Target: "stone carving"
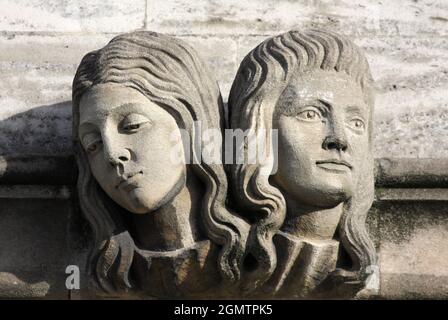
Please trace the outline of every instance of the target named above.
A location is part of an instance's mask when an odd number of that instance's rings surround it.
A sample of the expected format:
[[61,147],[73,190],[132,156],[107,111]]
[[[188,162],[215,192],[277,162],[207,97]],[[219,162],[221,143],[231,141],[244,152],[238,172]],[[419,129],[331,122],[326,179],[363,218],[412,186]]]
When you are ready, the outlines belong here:
[[[229,96],[230,128],[253,131],[256,136],[263,128],[266,133],[264,149],[272,161],[234,164],[229,168],[234,199],[241,213],[252,222],[246,253],[244,282],[247,290],[252,290],[254,296],[271,297],[336,297],[353,296],[367,284],[375,286],[377,265],[375,248],[366,230],[365,219],[373,200],[374,188],[372,145],[372,116],[374,104],[373,82],[366,58],[353,42],[335,33],[320,30],[300,31],[293,30],[266,40],[253,49],[241,63]],[[275,156],[274,139],[271,129],[278,130],[278,152]],[[235,147],[242,152],[248,148],[246,139]]]
[[[117,36],[102,49],[88,53],[82,60],[73,82],[73,109],[75,150],[79,172],[77,185],[81,209],[93,229],[95,242],[91,257],[91,272],[99,287],[110,294],[142,294],[155,297],[194,297],[202,295],[208,297],[225,295],[239,280],[249,226],[244,220],[226,208],[227,186],[226,175],[222,165],[204,163],[201,159],[202,141],[195,138],[208,128],[224,128],[222,101],[218,86],[194,50],[182,41],[165,35],[142,31]],[[173,145],[180,143],[183,149],[184,162],[174,163],[170,157]],[[181,130],[188,132],[190,139],[184,139]]]
[[[73,83],[73,109],[75,149],[79,171],[78,191],[81,208],[95,233],[90,266],[96,285],[110,295],[143,295],[147,297],[286,297],[293,298],[353,296],[366,286],[376,287],[376,252],[365,228],[365,219],[373,200],[374,189],[372,145],[373,82],[365,56],[351,41],[327,31],[310,30],[305,32],[293,31],[268,39],[255,48],[242,62],[231,90],[229,101],[229,128],[266,135],[259,146],[268,155],[267,162],[234,161],[227,167],[232,187],[228,194],[227,177],[222,164],[204,161],[201,157],[206,146],[201,138],[207,128],[219,128],[220,136],[226,124],[219,88],[193,49],[178,39],[150,32],[135,32],[118,36],[102,49],[87,54],[80,64]],[[249,153],[248,139],[236,139],[238,154]],[[172,161],[174,146],[182,146],[178,152],[182,161]]]

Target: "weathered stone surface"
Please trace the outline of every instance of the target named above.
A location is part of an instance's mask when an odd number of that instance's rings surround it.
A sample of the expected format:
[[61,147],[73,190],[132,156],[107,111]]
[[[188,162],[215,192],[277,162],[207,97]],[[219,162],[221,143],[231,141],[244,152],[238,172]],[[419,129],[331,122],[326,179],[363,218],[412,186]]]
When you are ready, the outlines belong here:
[[416,187],[423,188],[445,188],[448,184],[448,160],[444,158],[433,159],[387,158],[382,158],[376,160],[376,185],[379,187],[404,188]]
[[[397,162],[390,171],[377,173],[377,182],[387,189],[378,189],[376,199],[381,203],[394,204],[393,209],[372,210],[368,216],[368,227],[376,246],[380,250],[379,221],[382,211],[387,211],[385,223],[395,238],[395,229],[407,223],[406,215],[414,211],[405,206],[406,201],[420,210],[421,216],[415,218],[415,240],[411,234],[408,244],[395,244],[392,237],[384,240],[386,251],[380,257],[389,271],[381,275],[382,297],[446,297],[447,281],[442,271],[444,261],[436,259],[440,267],[430,266],[410,254],[413,245],[426,262],[434,253],[424,251],[419,244],[435,241],[441,260],[447,252],[437,244],[444,242],[446,220],[441,218],[447,192],[443,166],[424,160],[420,163],[418,157],[447,157],[447,87],[448,17],[446,0],[395,1],[316,1],[312,0],[290,1],[189,1],[179,0],[157,1],[72,1],[4,0],[0,14],[0,57],[0,155],[52,154],[69,155],[73,153],[71,146],[71,97],[70,86],[76,67],[84,53],[102,47],[116,33],[140,28],[171,33],[194,45],[205,59],[219,80],[225,101],[236,66],[253,47],[267,37],[295,26],[303,27],[320,26],[353,36],[354,41],[366,52],[378,90],[375,117],[374,157],[412,157],[416,162],[408,168],[409,163]],[[0,163],[0,183],[21,184],[45,182],[51,184],[74,184],[74,172],[69,161],[48,164],[31,157],[32,168],[21,172],[29,164],[2,159]],[[5,290],[0,293],[2,297],[68,296],[65,290],[61,295],[53,287],[63,288],[65,277],[61,268],[56,279],[45,281],[40,266],[29,266],[26,277],[0,270],[0,282]],[[23,202],[49,215],[54,224],[67,209],[47,198],[45,208],[35,202],[37,197],[59,198],[58,203],[75,194],[57,186],[37,186],[31,187],[1,187],[1,200],[15,198],[8,214],[19,217],[30,208],[14,205]],[[40,222],[44,215],[31,221],[11,221],[17,225]],[[75,255],[69,263],[86,261]],[[75,239],[81,238],[77,230],[72,231]],[[416,271],[410,270],[407,260],[411,261]],[[85,244],[80,244],[80,251],[86,253]],[[429,226],[427,222],[433,219],[438,224]],[[392,253],[397,263],[387,260]],[[53,240],[59,241],[63,237],[55,234]],[[61,222],[59,232],[66,231]],[[44,221],[49,230],[56,230]],[[146,19],[144,10],[145,2],[147,6]],[[73,291],[72,298],[80,294]],[[29,181],[23,178],[31,174]]]
[[[70,101],[71,97],[69,89],[76,65],[84,53],[107,43],[111,35],[26,35],[5,33],[0,36],[0,44],[5,50],[0,51],[0,65],[4,74],[0,81],[0,130],[0,154],[55,153],[70,154],[70,148]],[[444,138],[448,133],[445,125],[448,111],[446,100],[448,68],[446,64],[448,45],[447,38],[431,36],[398,37],[356,37],[355,40],[366,52],[378,90],[375,115],[375,137],[374,152],[376,157],[448,157],[448,147]],[[248,35],[235,37],[231,35],[225,36],[190,35],[180,37],[195,46],[216,75],[226,101],[236,66],[254,45],[263,40],[266,36]]]
[[254,35],[261,34],[266,35],[284,32],[292,28],[315,27],[325,27],[347,35],[397,35],[431,34],[448,35],[447,17],[448,13],[448,6],[444,0],[433,1],[427,0],[416,2],[411,0],[399,1],[374,1],[364,0],[350,1],[346,0],[340,1],[333,0],[317,1],[311,0],[289,1],[284,0],[246,1],[231,0],[226,2],[201,0],[193,2],[185,0],[171,0],[160,2],[149,0],[147,7],[147,13],[148,19],[146,28],[160,32],[183,34],[249,34]]
[[104,36],[48,36],[10,35],[2,34],[0,38],[0,45],[3,49],[0,53],[0,67],[3,73],[0,82],[0,155],[23,154],[71,154],[71,86],[72,78],[78,64],[86,50],[91,50],[99,45],[104,45],[109,39]]
[[1,198],[2,204],[0,208],[0,297],[41,297],[65,299],[68,297],[65,287],[65,267],[69,264],[70,254],[69,250],[70,246],[67,231],[71,209],[70,202],[62,200],[22,199],[9,199]]
[[448,193],[447,189],[443,188],[421,188],[417,189],[411,188],[388,188],[390,189],[376,188],[376,199],[384,201],[406,201],[410,203],[423,200],[432,201],[439,201],[443,202],[448,201]]
[[210,68],[218,82],[221,90],[222,97],[226,101],[229,93],[233,78],[237,70],[238,64],[242,61],[237,59],[237,42],[233,37],[227,36],[215,37],[217,36],[203,36],[200,35],[196,36],[181,36],[180,39],[184,40],[195,48]]
[[[0,51],[0,66],[3,73],[0,83],[0,155],[23,154],[71,154],[71,99],[70,86],[77,66],[84,53],[105,45],[110,39],[109,35],[71,36],[16,35],[4,34],[0,36],[0,44],[5,50]],[[209,37],[181,37],[198,48],[201,55],[217,76],[225,99],[230,89],[231,80],[236,70],[236,42],[230,38],[225,39]]]
[[[395,159],[393,168],[377,173],[377,182],[390,187],[381,190],[385,197],[377,197],[367,219],[368,230],[380,255],[381,289],[379,298],[446,298],[448,282],[447,269],[448,253],[445,247],[448,225],[446,214],[446,201],[435,201],[428,197],[428,190],[421,190],[417,186],[436,187],[429,190],[440,190],[446,173],[437,160],[424,159],[404,160]],[[15,244],[13,248],[3,251],[6,259],[0,270],[0,297],[39,297],[68,298],[68,292],[63,290],[66,276],[64,263],[79,265],[81,270],[81,291],[73,290],[70,295],[70,299],[95,298],[87,290],[86,257],[88,253],[89,235],[89,228],[76,210],[76,206],[72,208],[74,192],[69,192],[70,200],[58,198],[61,192],[48,192],[46,200],[38,199],[39,194],[27,192],[32,188],[16,188],[16,193],[3,193],[1,201],[8,204],[8,209],[0,209],[0,221],[10,224],[5,228],[0,247],[22,235],[24,231],[28,231],[26,239]],[[42,163],[42,171],[35,171],[31,157],[28,162],[23,159],[17,164],[10,162],[15,169],[9,173],[9,179],[0,178],[0,183],[24,183],[24,172],[36,177],[58,172],[68,161],[60,159],[37,160],[36,163]],[[418,195],[417,199],[409,202],[409,198],[400,198],[394,186],[407,186],[408,193]],[[24,241],[32,241],[51,249],[47,252],[37,250],[38,260],[29,259],[35,247]],[[75,172],[71,171],[70,176],[56,181],[49,179],[47,183],[67,183],[74,188]],[[49,274],[42,271],[41,263],[50,264],[56,269],[55,274]],[[58,256],[67,258],[59,265],[55,265]],[[14,272],[15,265],[27,271]],[[42,224],[38,231],[33,228],[32,224]],[[60,242],[66,240],[69,251],[65,253],[65,245]],[[66,215],[68,211],[73,213],[68,221]],[[40,190],[45,190],[46,186],[36,186]],[[24,258],[19,260],[17,249]],[[421,172],[421,177],[417,178],[416,172]],[[5,190],[6,185],[2,185],[0,189]],[[54,184],[50,189],[57,190]],[[390,160],[382,159],[378,163]]]
[[375,130],[375,154],[379,157],[395,157],[418,158],[427,157],[444,158],[448,157],[448,145],[445,137],[448,133],[448,128],[446,124],[448,116],[448,106],[446,95],[448,88],[448,39],[429,36],[414,37],[359,39],[358,43],[365,49],[377,84],[378,93],[376,103],[377,110],[375,116],[376,125]]
[[77,170],[73,157],[53,156],[49,155],[45,156],[39,156],[35,155],[31,156],[16,157],[0,157],[0,184],[13,185],[43,185],[71,185],[75,183],[76,170]]
[[[448,39],[435,37],[432,35],[412,37],[356,37],[355,42],[364,49],[374,77],[377,91],[375,107],[375,116],[374,153],[376,157],[427,158],[448,158],[448,142],[445,138],[448,134],[448,128],[446,124],[448,116],[448,106],[446,95],[448,88]],[[238,47],[237,60],[241,61],[253,46],[263,40],[264,37],[250,35],[238,37]]]
[[[448,253],[446,242],[448,235],[448,218],[446,214],[446,202],[434,202],[430,201],[408,202],[403,198],[402,202],[384,202],[376,205],[377,214],[379,218],[378,225],[380,246],[379,246],[381,277],[381,298],[448,298]],[[425,198],[425,191],[421,190],[421,199]]]
[[50,1],[42,0],[4,0],[2,3],[2,9],[0,13],[0,30],[5,31],[29,31],[74,32],[122,32],[132,29],[143,28],[145,20],[145,0],[114,0],[105,2],[100,0],[86,1],[88,0],[73,1],[63,0],[65,1],[54,0]]

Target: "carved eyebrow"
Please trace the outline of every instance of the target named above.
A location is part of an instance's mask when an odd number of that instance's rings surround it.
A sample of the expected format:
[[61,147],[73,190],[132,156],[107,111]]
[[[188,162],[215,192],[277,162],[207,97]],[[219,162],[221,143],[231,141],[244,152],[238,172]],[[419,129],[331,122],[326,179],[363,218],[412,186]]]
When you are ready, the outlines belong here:
[[298,104],[296,103],[288,103],[285,105],[283,104],[281,108],[280,107],[279,112],[286,116],[291,116],[302,110],[304,107],[311,106],[314,104],[317,105],[322,106],[326,109],[328,109],[327,111],[331,109],[331,104],[319,98],[316,98],[312,97],[314,98],[308,100],[306,99]]
[[327,100],[321,98],[317,98],[316,100],[321,103],[327,108],[330,110],[332,109],[332,105],[329,101],[325,101]]
[[367,107],[363,105],[350,105],[346,108],[348,112],[357,112],[364,115],[367,111]]
[[361,110],[365,109],[364,107],[357,105],[348,105],[347,108],[349,110]]
[[[367,106],[363,104],[360,105],[356,104],[354,105],[349,105],[346,107],[348,112],[356,112],[363,113],[367,110]],[[318,98],[317,100],[321,103],[325,105],[325,107],[326,107],[331,110],[333,108],[332,104],[328,101],[322,98]]]
[[[110,109],[105,112],[108,114],[115,110],[120,109],[124,107],[138,107],[142,105],[141,103],[130,102],[126,102],[122,104],[121,104]],[[79,127],[81,127],[81,125],[88,124],[95,126],[95,125],[96,124],[89,119],[80,123]]]

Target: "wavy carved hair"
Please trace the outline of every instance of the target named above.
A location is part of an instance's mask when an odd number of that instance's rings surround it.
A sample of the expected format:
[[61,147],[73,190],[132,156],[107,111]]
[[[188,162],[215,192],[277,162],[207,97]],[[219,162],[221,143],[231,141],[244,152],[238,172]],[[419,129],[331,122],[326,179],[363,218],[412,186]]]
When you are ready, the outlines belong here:
[[164,35],[151,32],[142,31],[120,35],[114,38],[104,48],[89,53],[82,59],[73,82],[73,125],[75,153],[79,170],[77,187],[81,209],[93,230],[95,242],[90,261],[91,270],[101,288],[109,292],[124,290],[133,287],[129,275],[135,248],[134,242],[117,209],[110,204],[111,200],[104,193],[92,175],[86,154],[78,138],[79,114],[79,103],[84,93],[97,84],[114,83],[137,90],[172,114],[190,134],[190,149],[191,168],[205,186],[205,193],[202,198],[201,221],[209,239],[221,247],[218,264],[221,274],[225,280],[234,281],[239,279],[241,262],[248,230],[247,223],[227,210],[225,204],[227,189],[227,181],[224,169],[219,165],[202,163],[199,158],[203,146],[198,144],[194,132],[200,132],[195,121],[201,121],[201,131],[211,128],[224,129],[222,101],[218,86],[195,51],[183,41]]
[[[373,201],[374,193],[372,142],[372,123],[374,100],[373,81],[367,60],[359,48],[351,41],[340,35],[325,30],[310,30],[302,32],[293,30],[283,34],[269,38],[252,50],[242,61],[232,86],[229,98],[230,128],[235,129],[250,130],[256,134],[262,128],[266,133],[266,149],[273,147],[269,132],[272,127],[274,109],[283,91],[294,74],[317,69],[328,70],[345,73],[361,86],[366,103],[370,106],[369,139],[370,150],[365,159],[364,168],[360,171],[364,176],[360,177],[356,193],[344,206],[344,211],[338,227],[339,235],[344,248],[348,253],[352,261],[351,273],[362,279],[370,272],[368,267],[376,264],[376,252],[365,226],[366,215]],[[254,223],[251,232],[248,251],[258,262],[258,281],[262,283],[270,276],[275,268],[277,260],[275,247],[272,240],[274,235],[284,222],[286,211],[285,199],[279,189],[269,183],[269,174],[261,174],[261,164],[234,164],[230,167],[231,185],[233,193],[242,209]],[[247,142],[243,141],[236,149],[245,150]],[[270,150],[264,150],[269,155]]]

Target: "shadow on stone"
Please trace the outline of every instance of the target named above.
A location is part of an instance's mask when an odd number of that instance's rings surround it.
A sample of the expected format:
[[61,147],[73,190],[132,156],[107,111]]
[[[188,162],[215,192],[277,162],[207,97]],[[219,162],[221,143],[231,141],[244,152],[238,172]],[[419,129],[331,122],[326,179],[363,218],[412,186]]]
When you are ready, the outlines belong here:
[[11,156],[24,154],[49,155],[68,155],[72,153],[71,148],[72,115],[71,106],[71,101],[64,101],[56,104],[40,106],[22,112],[16,113],[9,117],[2,118],[0,122],[0,155],[7,155]]

